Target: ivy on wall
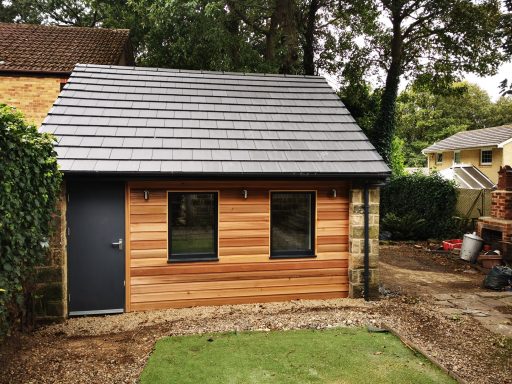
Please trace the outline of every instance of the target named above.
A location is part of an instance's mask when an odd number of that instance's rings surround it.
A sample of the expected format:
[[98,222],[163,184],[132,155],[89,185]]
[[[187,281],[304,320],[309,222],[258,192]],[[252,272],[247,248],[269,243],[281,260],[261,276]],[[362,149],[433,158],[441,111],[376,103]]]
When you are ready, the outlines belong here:
[[44,263],[48,253],[48,241],[51,230],[52,214],[55,212],[62,179],[57,163],[56,154],[53,148],[53,136],[38,132],[35,126],[27,124],[20,113],[11,107],[0,104],[0,335],[7,333],[15,326],[32,326],[32,307],[31,300],[33,292],[35,267]]

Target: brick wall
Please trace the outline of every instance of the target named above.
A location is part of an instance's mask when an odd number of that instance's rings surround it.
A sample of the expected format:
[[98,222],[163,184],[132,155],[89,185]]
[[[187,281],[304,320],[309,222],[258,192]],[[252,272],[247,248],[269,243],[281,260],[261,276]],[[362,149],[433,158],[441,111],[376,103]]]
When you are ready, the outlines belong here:
[[44,264],[37,268],[36,309],[36,314],[38,322],[48,322],[58,320],[67,316],[67,298],[66,282],[67,278],[66,235],[66,219],[65,186],[63,186],[58,203],[57,211],[53,219],[53,230],[50,242],[50,251],[47,259]]
[[[349,227],[349,296],[355,298],[362,297],[364,293],[364,254],[365,250],[364,229],[364,188],[353,187],[350,193],[350,199],[349,214],[350,214]],[[378,287],[379,283],[378,266],[379,246],[379,215],[380,193],[379,188],[371,188],[369,195],[370,210],[369,211],[369,235],[370,241],[369,264],[370,268],[369,273],[370,286],[369,293],[370,298],[377,298],[379,295]]]
[[54,77],[20,76],[12,75],[13,76],[0,75],[0,102],[15,107],[24,114],[25,118],[30,122],[40,126],[56,99],[60,92],[60,85],[67,80]]
[[512,220],[512,191],[498,190],[491,192],[491,216],[499,219]]

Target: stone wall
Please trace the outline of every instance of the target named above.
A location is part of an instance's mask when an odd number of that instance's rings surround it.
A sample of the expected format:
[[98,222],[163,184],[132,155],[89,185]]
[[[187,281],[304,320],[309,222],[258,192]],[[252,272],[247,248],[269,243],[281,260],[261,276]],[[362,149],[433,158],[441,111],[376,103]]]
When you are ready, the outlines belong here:
[[36,310],[36,317],[39,322],[48,322],[63,319],[67,313],[67,301],[66,282],[67,278],[66,257],[66,218],[65,187],[63,186],[58,203],[58,208],[53,220],[54,224],[54,228],[52,236],[49,242],[50,248],[48,257],[45,263],[37,268],[37,286],[35,298]]
[[[365,250],[364,229],[364,191],[363,187],[353,186],[350,192],[349,216],[349,296],[355,298],[363,297],[364,293],[364,254]],[[378,288],[379,282],[378,262],[379,250],[379,216],[380,190],[377,188],[371,188],[369,192],[369,202],[370,206],[369,215],[369,242],[370,246],[369,259],[369,264],[370,268],[369,273],[370,288],[369,293],[370,298],[378,298],[379,294]]]
[[15,107],[24,115],[27,121],[39,127],[60,93],[61,84],[67,80],[55,77],[25,76],[18,76],[14,75],[10,76],[2,75],[0,78],[0,103]]

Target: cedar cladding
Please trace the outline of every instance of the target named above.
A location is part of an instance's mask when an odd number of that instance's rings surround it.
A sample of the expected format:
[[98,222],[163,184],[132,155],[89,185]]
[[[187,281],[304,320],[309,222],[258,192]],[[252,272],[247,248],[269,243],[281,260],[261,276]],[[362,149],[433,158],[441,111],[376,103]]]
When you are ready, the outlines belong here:
[[[175,181],[171,182],[130,182],[127,189],[127,209],[127,311],[131,311],[203,305],[213,305],[323,298],[347,297],[348,293],[348,259],[349,183],[340,181]],[[215,191],[219,192],[218,233],[219,261],[191,263],[168,263],[167,212],[167,191]],[[270,249],[270,190],[316,191],[316,204],[315,259],[269,259]],[[145,201],[143,195],[145,188],[150,191],[149,200]],[[243,199],[242,189],[248,189],[248,199]],[[334,187],[337,191],[337,197],[333,198],[330,193]]]

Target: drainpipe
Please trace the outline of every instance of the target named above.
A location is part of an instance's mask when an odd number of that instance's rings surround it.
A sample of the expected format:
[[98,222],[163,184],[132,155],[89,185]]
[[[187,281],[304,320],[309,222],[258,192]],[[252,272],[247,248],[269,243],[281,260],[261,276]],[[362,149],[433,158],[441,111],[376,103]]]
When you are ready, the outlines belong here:
[[369,246],[370,248],[369,239],[369,211],[370,207],[369,202],[369,188],[367,183],[365,183],[364,188],[364,297],[365,301],[369,301]]

